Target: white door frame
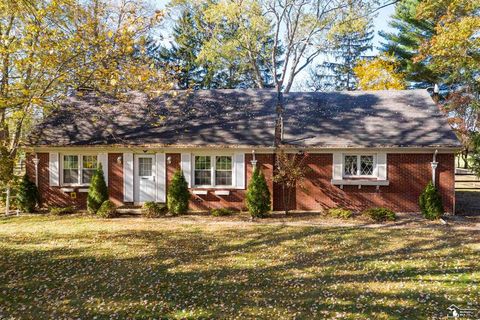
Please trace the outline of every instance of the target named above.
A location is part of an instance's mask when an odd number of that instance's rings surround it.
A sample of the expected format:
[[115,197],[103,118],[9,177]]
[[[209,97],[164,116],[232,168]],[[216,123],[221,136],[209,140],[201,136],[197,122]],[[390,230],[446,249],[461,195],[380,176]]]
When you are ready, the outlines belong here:
[[[156,177],[156,165],[155,154],[134,154],[134,175],[133,179],[134,183],[134,204],[142,204],[147,201],[156,201],[156,190],[157,186]],[[152,175],[153,187],[150,191],[151,196],[150,199],[140,199],[140,187],[139,166],[139,158],[148,158],[152,159]]]

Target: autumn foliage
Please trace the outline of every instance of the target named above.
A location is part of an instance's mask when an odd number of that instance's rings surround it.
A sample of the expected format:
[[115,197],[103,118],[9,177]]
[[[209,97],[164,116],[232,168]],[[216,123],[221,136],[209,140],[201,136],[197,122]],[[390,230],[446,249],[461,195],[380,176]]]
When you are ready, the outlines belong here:
[[354,69],[355,74],[358,80],[358,85],[361,90],[398,90],[405,89],[406,85],[404,75],[398,71],[399,63],[391,56],[383,55],[385,56],[380,56],[372,60],[361,60]]

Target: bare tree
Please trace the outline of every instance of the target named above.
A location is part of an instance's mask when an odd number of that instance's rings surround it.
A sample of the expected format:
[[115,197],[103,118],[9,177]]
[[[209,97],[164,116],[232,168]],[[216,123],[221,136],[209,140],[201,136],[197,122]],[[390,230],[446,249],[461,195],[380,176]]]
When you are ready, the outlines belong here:
[[309,168],[305,165],[305,161],[308,157],[307,153],[288,154],[282,151],[276,156],[275,173],[272,180],[282,186],[282,194],[284,211],[286,215],[289,213],[289,207],[292,193],[299,184],[304,180]]

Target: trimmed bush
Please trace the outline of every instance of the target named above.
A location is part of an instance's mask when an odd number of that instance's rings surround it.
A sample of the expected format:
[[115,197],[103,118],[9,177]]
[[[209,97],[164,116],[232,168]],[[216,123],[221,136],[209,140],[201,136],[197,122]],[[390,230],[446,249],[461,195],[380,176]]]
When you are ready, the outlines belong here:
[[328,215],[335,218],[348,219],[353,217],[353,212],[350,210],[345,209],[341,208],[332,208],[327,211],[327,213]]
[[31,182],[26,174],[25,174],[17,188],[16,193],[16,202],[17,208],[23,212],[30,213],[34,212],[35,208],[39,202],[39,195],[38,190],[35,183]]
[[107,200],[103,202],[99,209],[98,209],[96,214],[101,217],[104,218],[112,218],[117,216],[116,206],[111,200]]
[[68,206],[66,207],[51,207],[49,210],[50,214],[60,216],[58,215],[62,215],[71,214],[75,212],[75,208],[72,206]]
[[149,218],[153,218],[158,217],[165,215],[168,211],[167,206],[164,204],[151,201],[152,202],[145,202],[142,208],[142,213],[145,217]]
[[233,211],[229,209],[225,208],[220,208],[222,209],[214,209],[210,212],[212,216],[218,217],[223,216],[228,216],[233,214]]
[[172,179],[172,181],[168,189],[167,200],[167,207],[169,212],[173,215],[183,214],[188,211],[188,203],[190,196],[188,189],[188,184],[184,176],[182,171],[178,170],[180,171],[176,171]]
[[395,221],[396,219],[396,214],[392,210],[385,208],[379,207],[377,208],[371,208],[364,211],[363,211],[362,215],[364,215],[377,222],[391,221]]
[[92,177],[90,186],[88,190],[87,203],[87,209],[89,213],[95,214],[104,202],[109,199],[108,195],[108,191],[104,176],[103,170],[101,164],[99,164]]
[[433,184],[432,182],[429,182],[419,198],[419,206],[424,217],[431,220],[439,219],[444,213],[443,205],[441,196],[438,190]]
[[266,181],[263,172],[257,168],[255,168],[251,179],[247,189],[246,196],[246,206],[249,212],[252,217],[263,217],[270,211],[271,207],[270,192]]

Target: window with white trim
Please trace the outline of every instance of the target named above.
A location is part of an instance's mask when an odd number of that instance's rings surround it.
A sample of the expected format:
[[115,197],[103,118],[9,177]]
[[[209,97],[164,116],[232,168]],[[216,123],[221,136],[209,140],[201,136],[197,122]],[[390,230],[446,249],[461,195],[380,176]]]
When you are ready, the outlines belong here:
[[230,156],[217,156],[216,158],[215,173],[215,185],[222,186],[231,186],[232,184],[232,157]]
[[346,177],[375,177],[375,162],[376,160],[374,155],[350,155],[346,154],[348,155],[344,155],[344,170],[343,175]]
[[63,183],[66,184],[76,184],[78,183],[79,175],[79,159],[78,155],[64,155],[63,158]]
[[98,159],[97,155],[63,155],[62,160],[62,181],[64,185],[86,185],[90,184],[93,174],[97,168],[98,163]]
[[227,155],[219,156],[199,155],[194,157],[194,186],[199,187],[211,187],[220,186],[231,187],[233,184],[233,160],[232,156],[225,156]]
[[195,156],[195,165],[194,170],[195,168],[194,179],[194,184],[198,186],[204,186],[211,185],[211,167],[212,169],[211,161],[211,157],[209,156]]
[[82,171],[82,181],[81,183],[85,184],[89,184],[94,173],[97,167],[97,156],[93,155],[84,155],[82,158],[82,167],[81,165]]

